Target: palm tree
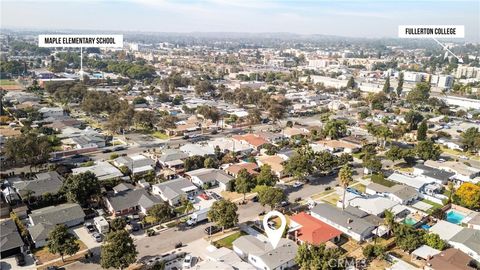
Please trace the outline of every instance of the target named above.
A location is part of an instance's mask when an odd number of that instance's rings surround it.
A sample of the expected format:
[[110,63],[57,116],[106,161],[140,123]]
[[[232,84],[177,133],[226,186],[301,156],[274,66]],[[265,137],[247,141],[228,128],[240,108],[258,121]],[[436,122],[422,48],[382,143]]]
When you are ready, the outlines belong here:
[[346,164],[340,169],[339,174],[339,180],[340,184],[344,189],[343,197],[342,208],[344,211],[345,207],[345,201],[346,189],[353,179],[352,176],[353,173],[351,167],[347,164]]
[[184,213],[186,214],[190,212],[190,211],[194,209],[194,207],[191,201],[187,199],[183,198],[182,203],[182,207],[184,207]]
[[394,213],[389,210],[386,210],[384,213],[385,217],[384,218],[384,223],[387,227],[388,233],[390,236],[390,231],[391,231],[395,223],[395,217]]

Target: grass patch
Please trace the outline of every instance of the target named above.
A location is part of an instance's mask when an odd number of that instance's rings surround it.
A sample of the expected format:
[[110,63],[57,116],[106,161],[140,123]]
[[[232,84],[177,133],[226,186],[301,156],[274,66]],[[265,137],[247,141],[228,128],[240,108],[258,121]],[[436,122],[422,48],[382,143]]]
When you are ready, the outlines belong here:
[[157,222],[157,219],[155,217],[148,215],[144,217],[144,222],[148,224],[152,224]]
[[167,226],[168,228],[172,228],[177,226],[177,221],[174,221],[170,222],[164,225]]
[[5,79],[1,79],[0,81],[0,85],[4,86],[9,85],[17,85],[17,83],[13,80]]
[[360,183],[361,184],[351,185],[351,187],[352,187],[359,191],[363,193],[365,193],[366,189],[366,186],[365,185]]
[[383,175],[372,175],[371,180],[373,182],[387,187],[391,187],[395,185],[396,185],[396,183],[392,181],[385,179]]
[[244,235],[246,235],[246,233],[242,231],[238,231],[240,232],[236,232],[226,237],[216,241],[212,244],[218,248],[225,247],[231,249],[233,241]]
[[429,211],[430,212],[431,212],[435,209],[444,207],[443,206],[443,205],[436,203],[426,199],[423,199],[422,202],[426,203],[432,206],[431,210],[430,208]]
[[167,134],[157,131],[155,133],[154,131],[151,135],[156,138],[161,139],[165,139],[163,140],[169,139],[169,136]]
[[339,201],[340,197],[338,194],[334,193],[326,197],[322,198],[322,200],[326,202],[335,206],[336,206],[338,201]]
[[[35,256],[41,264],[43,264],[62,257],[58,254],[56,254],[50,253],[50,252],[47,246],[41,247],[43,248],[38,249],[33,252]],[[78,242],[80,247],[79,251],[81,251],[87,249],[87,247],[82,241],[78,240],[76,240],[77,244]],[[71,258],[65,255],[65,259],[67,262],[67,258]],[[75,258],[75,255],[71,256]]]

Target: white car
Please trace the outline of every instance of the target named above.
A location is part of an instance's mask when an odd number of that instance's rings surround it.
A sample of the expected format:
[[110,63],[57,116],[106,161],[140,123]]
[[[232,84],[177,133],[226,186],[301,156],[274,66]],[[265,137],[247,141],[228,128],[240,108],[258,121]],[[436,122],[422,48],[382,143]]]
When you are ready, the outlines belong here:
[[295,189],[296,188],[303,186],[303,183],[298,181],[297,181],[292,185]]
[[193,259],[193,257],[189,254],[187,254],[184,259],[182,266],[183,269],[190,269],[192,265]]

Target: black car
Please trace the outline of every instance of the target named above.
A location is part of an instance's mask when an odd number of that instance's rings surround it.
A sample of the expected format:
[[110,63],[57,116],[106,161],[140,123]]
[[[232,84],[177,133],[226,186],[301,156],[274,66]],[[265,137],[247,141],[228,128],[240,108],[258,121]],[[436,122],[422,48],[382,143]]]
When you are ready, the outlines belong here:
[[206,228],[205,228],[204,232],[206,233],[204,234],[211,235],[217,233],[221,231],[221,228],[220,228],[216,226],[210,226]]
[[114,147],[113,150],[114,151],[121,151],[126,150],[126,147],[120,146],[116,146],[118,147]]
[[101,151],[103,152],[101,153],[109,153],[113,151],[110,149],[105,149]]
[[20,253],[16,255],[15,258],[17,266],[22,266],[26,265],[25,258],[23,254],[21,253]]

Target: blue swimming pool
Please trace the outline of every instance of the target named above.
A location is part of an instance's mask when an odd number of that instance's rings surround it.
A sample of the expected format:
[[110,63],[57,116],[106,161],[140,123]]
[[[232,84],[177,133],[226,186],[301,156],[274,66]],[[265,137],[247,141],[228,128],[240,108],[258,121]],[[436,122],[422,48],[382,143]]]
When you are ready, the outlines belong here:
[[422,225],[421,228],[425,230],[428,230],[432,227],[426,224]]
[[446,220],[451,223],[456,224],[461,224],[462,220],[466,217],[463,214],[454,210],[451,210],[447,212]]

